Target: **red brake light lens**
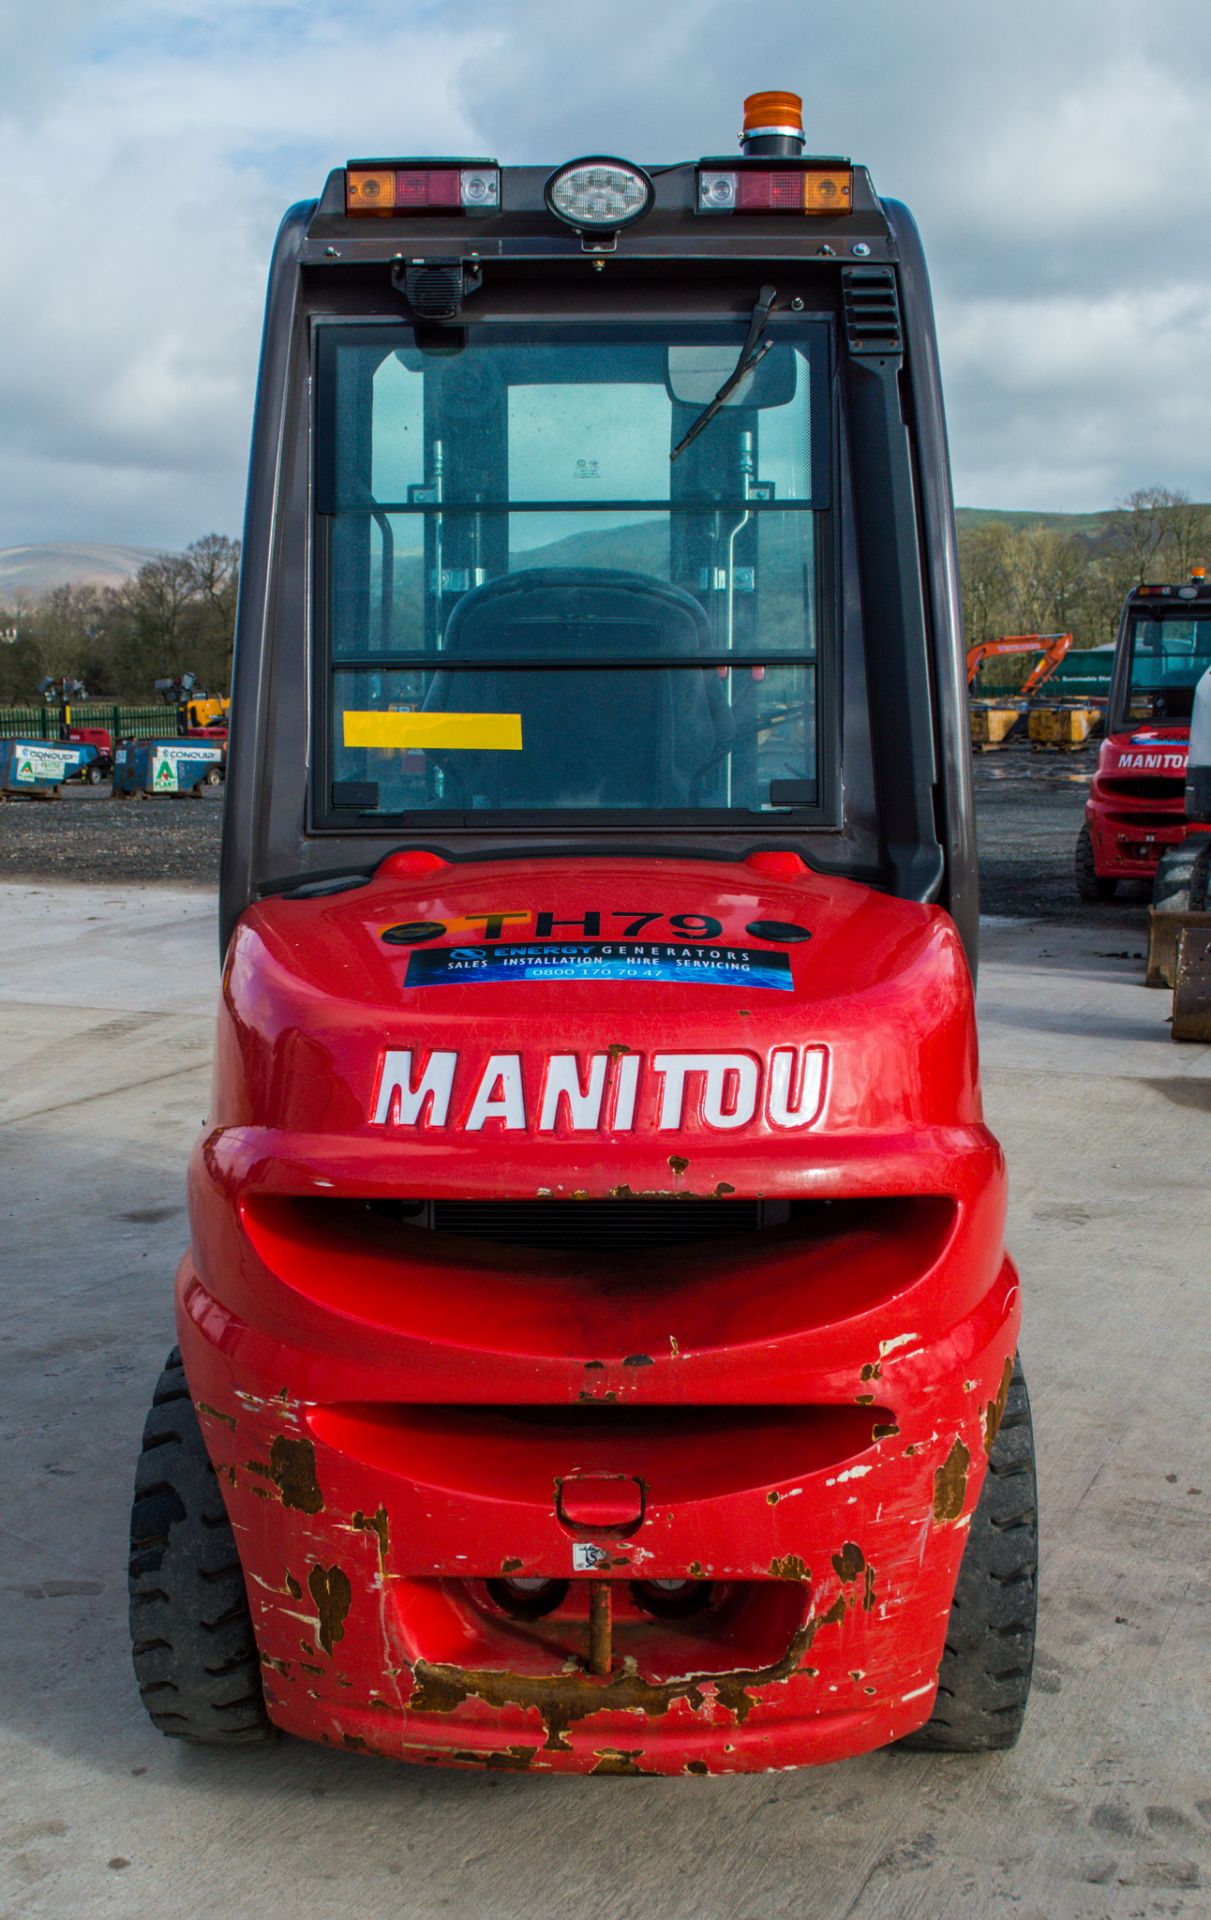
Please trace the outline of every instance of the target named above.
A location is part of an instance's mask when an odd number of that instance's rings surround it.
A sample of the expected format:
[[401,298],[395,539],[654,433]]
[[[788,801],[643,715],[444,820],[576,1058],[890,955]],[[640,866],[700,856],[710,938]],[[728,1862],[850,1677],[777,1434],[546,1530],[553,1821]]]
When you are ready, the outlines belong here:
[[396,208],[401,210],[450,209],[459,207],[461,203],[459,174],[452,170],[419,170],[397,171],[394,175]]
[[773,210],[801,211],[804,204],[804,178],[799,172],[745,172],[739,174],[736,201],[738,211]]

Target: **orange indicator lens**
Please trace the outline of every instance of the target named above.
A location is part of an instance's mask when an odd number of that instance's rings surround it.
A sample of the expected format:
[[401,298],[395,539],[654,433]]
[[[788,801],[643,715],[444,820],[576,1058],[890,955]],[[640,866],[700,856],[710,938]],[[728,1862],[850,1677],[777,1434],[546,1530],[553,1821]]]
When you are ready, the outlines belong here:
[[852,201],[852,174],[849,169],[828,172],[820,171],[808,172],[805,176],[804,211],[811,213],[843,213],[850,209]]
[[348,215],[391,215],[395,206],[395,176],[392,170],[372,171],[360,171],[348,170],[346,174],[346,211]]

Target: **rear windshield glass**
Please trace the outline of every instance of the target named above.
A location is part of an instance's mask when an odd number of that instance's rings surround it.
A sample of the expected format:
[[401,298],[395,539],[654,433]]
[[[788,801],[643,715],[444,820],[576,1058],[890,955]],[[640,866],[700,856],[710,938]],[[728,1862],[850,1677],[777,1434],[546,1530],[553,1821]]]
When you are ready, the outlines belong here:
[[1131,631],[1128,688],[1128,718],[1132,721],[1149,719],[1188,720],[1192,714],[1194,688],[1204,672],[1211,666],[1211,617],[1135,618]]
[[321,326],[318,359],[317,549],[323,665],[320,811],[346,817],[632,811],[699,817],[708,810],[765,814],[818,807],[822,516],[828,506],[827,333],[821,323],[775,319],[762,360],[682,454],[669,457],[734,368],[747,327],[736,321],[668,328],[480,325],[434,349],[400,326]]

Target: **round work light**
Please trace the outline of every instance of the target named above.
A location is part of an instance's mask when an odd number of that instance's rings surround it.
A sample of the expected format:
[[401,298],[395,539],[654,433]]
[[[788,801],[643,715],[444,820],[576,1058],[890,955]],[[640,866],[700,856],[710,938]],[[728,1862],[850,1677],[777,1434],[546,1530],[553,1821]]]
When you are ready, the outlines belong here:
[[611,232],[633,223],[649,211],[654,199],[654,185],[644,170],[614,157],[595,157],[576,160],[558,169],[547,182],[544,195],[550,211],[578,231]]

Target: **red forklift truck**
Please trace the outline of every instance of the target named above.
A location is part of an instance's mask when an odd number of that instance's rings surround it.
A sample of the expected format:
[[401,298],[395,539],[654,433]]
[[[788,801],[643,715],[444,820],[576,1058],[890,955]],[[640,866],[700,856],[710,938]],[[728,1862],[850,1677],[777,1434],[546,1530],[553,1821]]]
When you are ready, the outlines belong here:
[[1195,686],[1211,663],[1211,582],[1199,566],[1184,585],[1142,584],[1128,593],[1121,613],[1101,748],[1075,851],[1075,879],[1078,896],[1089,903],[1112,899],[1122,879],[1154,882],[1154,905],[1175,907],[1189,890],[1190,876],[1184,841],[1197,830],[1186,816],[1185,791],[1188,745]]
[[1020,1286],[1004,1247],[1004,1159],[981,1114],[972,987],[978,914],[964,663],[943,409],[926,266],[912,217],[846,158],[807,156],[795,95],[750,98],[740,153],[648,168],[612,156],[509,169],[483,158],[354,160],[284,219],[273,258],[253,439],[222,864],[222,989],[211,1113],[190,1165],[190,1244],[177,1277],[178,1345],[155,1392],[136,1480],[130,1584],[134,1664],[147,1711],[165,1734],[224,1745],[287,1734],[418,1762],[571,1772],[732,1773],[836,1760],[896,1741],[968,1751],[1012,1745],[1022,1723],[1033,1651],[1036,1548],[1032,1431],[1017,1349]]

